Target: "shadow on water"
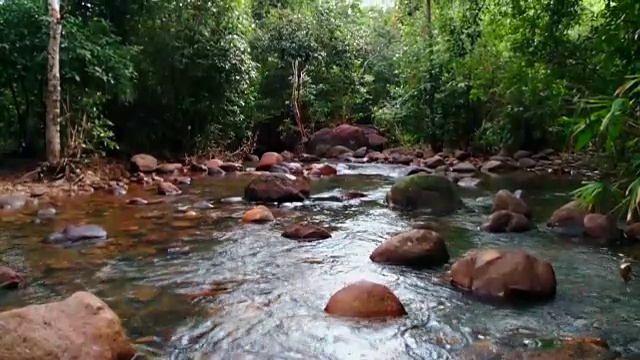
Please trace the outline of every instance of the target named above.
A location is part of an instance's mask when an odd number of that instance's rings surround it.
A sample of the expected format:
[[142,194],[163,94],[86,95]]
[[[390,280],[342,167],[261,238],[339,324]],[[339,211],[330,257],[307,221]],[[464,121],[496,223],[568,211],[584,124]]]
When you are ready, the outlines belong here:
[[[401,166],[340,164],[338,176],[314,182],[313,195],[332,196],[355,190],[365,193],[368,197],[342,202],[319,201],[284,205],[274,210],[277,222],[266,225],[241,225],[240,218],[249,207],[240,200],[247,176],[236,176],[220,179],[198,179],[182,196],[149,206],[125,206],[123,198],[96,196],[73,199],[61,206],[55,220],[36,223],[31,213],[0,218],[0,248],[2,260],[29,277],[30,286],[21,291],[0,293],[0,310],[60,299],[77,290],[90,290],[104,299],[121,317],[132,339],[140,338],[163,359],[219,358],[340,359],[449,359],[480,336],[496,339],[519,334],[526,338],[572,334],[602,336],[615,348],[623,352],[640,351],[637,329],[640,322],[640,288],[631,284],[627,288],[617,275],[618,255],[607,250],[577,246],[560,241],[543,229],[547,216],[568,199],[568,192],[580,184],[575,181],[523,175],[484,178],[480,189],[462,189],[464,209],[445,217],[392,211],[384,205],[384,195],[396,179],[410,170]],[[450,288],[435,284],[434,278],[446,268],[420,271],[371,263],[369,253],[386,238],[424,223],[434,223],[446,238],[452,260],[474,247],[500,247],[524,249],[553,262],[559,286],[555,300],[537,307],[504,307],[478,301]],[[322,311],[330,295],[348,283],[363,279],[384,283],[396,293],[410,313],[406,318],[380,323],[352,321],[327,316]],[[524,234],[489,234],[476,231],[490,210],[492,193],[501,188],[526,190],[539,229]],[[39,243],[43,237],[69,223],[101,223],[109,232],[109,240],[90,246],[64,249]],[[286,225],[306,220],[329,227],[333,234],[331,239],[310,243],[299,243],[279,236]],[[196,210],[196,218],[186,217],[180,208],[200,200],[213,201],[213,209]]]

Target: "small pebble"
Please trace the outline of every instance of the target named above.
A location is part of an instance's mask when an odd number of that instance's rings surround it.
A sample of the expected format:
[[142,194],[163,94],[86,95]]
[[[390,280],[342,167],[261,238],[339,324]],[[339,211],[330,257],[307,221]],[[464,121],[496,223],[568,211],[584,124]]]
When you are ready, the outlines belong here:
[[166,251],[170,254],[177,254],[184,255],[189,254],[191,250],[190,247],[186,246],[184,247],[178,247],[170,248]]
[[55,216],[56,214],[56,209],[54,208],[44,208],[46,209],[42,209],[38,210],[37,215],[37,217],[42,218],[50,218]]

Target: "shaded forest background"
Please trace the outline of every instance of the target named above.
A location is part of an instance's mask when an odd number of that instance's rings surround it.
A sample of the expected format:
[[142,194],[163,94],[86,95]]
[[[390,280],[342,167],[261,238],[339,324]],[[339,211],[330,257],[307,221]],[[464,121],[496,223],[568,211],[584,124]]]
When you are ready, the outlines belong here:
[[[362,7],[359,3],[343,0],[164,1],[102,0],[70,0],[62,3],[63,28],[60,61],[62,92],[61,118],[63,155],[148,152],[162,156],[202,153],[214,149],[234,149],[248,142],[257,141],[257,152],[290,150],[316,129],[341,123],[375,124],[392,141],[401,145],[429,144],[436,149],[455,147],[486,151],[575,147],[579,150],[589,146],[603,153],[607,163],[622,163],[635,172],[640,113],[637,103],[640,60],[640,2],[633,0],[402,0],[388,8]],[[48,27],[47,5],[41,0],[6,0],[0,4],[0,146],[2,153],[43,157]]]

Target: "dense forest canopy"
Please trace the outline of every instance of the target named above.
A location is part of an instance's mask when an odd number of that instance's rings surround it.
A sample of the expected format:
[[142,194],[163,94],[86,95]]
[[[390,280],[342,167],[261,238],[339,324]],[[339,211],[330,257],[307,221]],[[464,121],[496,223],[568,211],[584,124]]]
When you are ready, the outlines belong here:
[[[638,148],[638,91],[632,77],[640,72],[640,2],[633,0],[398,0],[391,6],[366,6],[349,0],[315,0],[189,1],[73,0],[62,2],[62,40],[60,50],[62,151],[67,156],[114,151],[125,152],[146,151],[166,156],[218,149],[233,149],[258,136],[258,145],[278,147],[279,151],[290,148],[321,127],[341,123],[375,124],[391,139],[401,145],[430,144],[433,148],[462,147],[488,151],[576,146],[594,146],[621,162],[629,160]],[[0,139],[1,151],[40,156],[43,152],[49,22],[46,5],[40,0],[6,0],[0,3]],[[268,142],[260,139],[260,131],[268,135]]]

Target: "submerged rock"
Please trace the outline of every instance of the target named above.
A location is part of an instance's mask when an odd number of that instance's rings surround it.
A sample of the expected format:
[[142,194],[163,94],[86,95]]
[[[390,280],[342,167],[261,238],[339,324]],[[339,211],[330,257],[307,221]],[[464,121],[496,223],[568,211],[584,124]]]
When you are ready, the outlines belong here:
[[454,357],[460,360],[491,360],[504,359],[506,360],[533,359],[566,360],[594,360],[599,359],[624,360],[614,352],[610,350],[608,344],[601,339],[589,337],[566,337],[555,340],[551,339],[555,344],[555,346],[548,346],[543,349],[514,349],[501,346],[495,345],[488,341],[480,341],[473,344],[463,352]]
[[294,202],[300,202],[309,197],[311,184],[308,178],[302,176],[298,177],[286,174],[262,174],[253,178],[244,190],[244,199],[251,202],[279,203]]
[[556,280],[553,268],[549,262],[535,257],[523,251],[489,249],[469,251],[464,257],[452,265],[450,272],[450,281],[453,286],[483,298],[491,299],[527,301],[546,300],[553,298],[556,292]]
[[286,228],[281,235],[286,238],[302,241],[308,241],[321,240],[331,238],[331,234],[325,229],[319,226],[311,224],[296,224]]
[[103,240],[107,238],[107,233],[105,229],[98,225],[90,224],[85,225],[78,225],[80,226],[70,225],[66,226],[61,232],[55,232],[49,235],[43,242],[54,244],[69,243],[76,243],[82,241]]
[[30,360],[48,360],[71,359],[94,360],[131,360],[137,351],[129,342],[119,318],[104,302],[88,292],[77,292],[60,302],[53,302],[41,305],[33,305],[0,313],[0,354],[3,359]]
[[370,256],[370,258],[373,262],[408,266],[422,268],[436,267],[444,264],[449,261],[449,256],[444,238],[436,232],[428,229],[416,229],[396,235],[385,241],[374,250]]
[[524,232],[532,229],[533,225],[529,219],[522,214],[507,210],[499,210],[490,215],[489,220],[479,227],[483,231],[495,233],[506,232]]
[[400,179],[393,185],[387,196],[387,201],[391,206],[406,210],[421,209],[426,209],[438,214],[446,214],[454,211],[462,206],[462,202],[455,185],[447,177],[436,175],[429,175],[425,173],[417,173]]
[[406,315],[407,313],[403,305],[394,293],[387,287],[383,285],[364,280],[362,280],[346,286],[331,296],[324,310],[326,312],[333,315],[346,317],[365,318],[378,318],[397,317]]
[[263,223],[275,221],[275,219],[271,211],[266,207],[262,205],[259,205],[248,211],[242,216],[242,221],[246,223]]

